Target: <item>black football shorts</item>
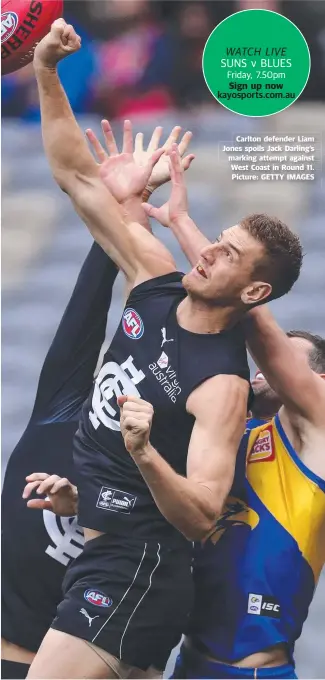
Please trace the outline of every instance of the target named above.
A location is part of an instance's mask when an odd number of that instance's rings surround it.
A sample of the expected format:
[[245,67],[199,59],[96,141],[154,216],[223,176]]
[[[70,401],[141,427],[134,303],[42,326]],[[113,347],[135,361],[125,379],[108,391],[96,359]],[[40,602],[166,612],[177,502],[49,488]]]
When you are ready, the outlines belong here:
[[64,598],[58,607],[52,628],[62,631],[93,643],[127,664],[146,670],[151,666],[163,670],[171,651],[179,642],[188,622],[188,616],[193,604],[193,586],[191,568],[191,543],[182,547],[168,547],[152,540],[146,541],[105,534],[86,543],[82,554],[76,558],[67,571],[63,583]]

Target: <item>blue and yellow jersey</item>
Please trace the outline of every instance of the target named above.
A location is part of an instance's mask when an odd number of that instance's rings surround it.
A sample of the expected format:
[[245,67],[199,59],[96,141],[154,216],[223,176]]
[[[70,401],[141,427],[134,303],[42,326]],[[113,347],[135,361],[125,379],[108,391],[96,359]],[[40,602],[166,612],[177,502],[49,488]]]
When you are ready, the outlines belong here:
[[208,541],[202,546],[196,546],[194,574],[196,590],[196,599],[188,632],[214,657],[222,661],[233,662],[279,643],[286,643],[291,654],[296,640],[300,635],[325,558],[325,481],[309,470],[299,458],[288,440],[277,415],[272,421],[245,433],[239,450],[234,483],[223,513]]
[[261,418],[249,417],[246,419],[246,432],[248,431],[247,430],[251,430],[265,424],[271,420],[271,418]]

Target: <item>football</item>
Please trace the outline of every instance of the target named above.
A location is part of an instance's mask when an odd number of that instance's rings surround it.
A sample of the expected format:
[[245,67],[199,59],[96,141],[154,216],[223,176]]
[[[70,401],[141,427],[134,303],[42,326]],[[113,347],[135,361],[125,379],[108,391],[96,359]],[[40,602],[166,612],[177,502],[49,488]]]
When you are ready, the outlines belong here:
[[32,61],[35,48],[38,43],[49,31],[52,23],[63,14],[63,0],[3,0],[1,8],[1,55],[2,75],[6,75],[15,71],[21,68]]

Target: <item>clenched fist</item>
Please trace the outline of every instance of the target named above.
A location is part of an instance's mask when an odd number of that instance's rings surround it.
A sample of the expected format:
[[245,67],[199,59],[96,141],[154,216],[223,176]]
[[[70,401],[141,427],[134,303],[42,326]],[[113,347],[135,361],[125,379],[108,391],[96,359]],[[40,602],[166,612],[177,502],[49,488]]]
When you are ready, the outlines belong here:
[[81,46],[81,38],[75,31],[72,25],[67,24],[64,19],[60,18],[53,22],[50,32],[42,39],[35,49],[34,58],[34,64],[35,68],[38,66],[50,68],[55,68],[58,62],[65,57],[79,50]]
[[143,400],[133,396],[122,396],[118,398],[118,403],[121,409],[121,417],[120,419],[121,431],[127,451],[132,455],[138,453],[148,444],[151,428],[154,411],[151,404]]

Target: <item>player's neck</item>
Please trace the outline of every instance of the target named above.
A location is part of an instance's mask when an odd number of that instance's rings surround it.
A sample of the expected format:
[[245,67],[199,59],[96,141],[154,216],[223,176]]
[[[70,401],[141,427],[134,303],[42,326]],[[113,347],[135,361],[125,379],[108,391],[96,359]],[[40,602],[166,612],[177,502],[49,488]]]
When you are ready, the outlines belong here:
[[259,399],[256,399],[256,403],[254,403],[254,407],[251,412],[253,418],[269,421],[276,415],[278,411],[281,406],[281,402],[275,399],[274,402],[266,404],[264,403],[259,403]]
[[201,300],[194,299],[188,296],[178,305],[177,312],[177,320],[180,326],[189,331],[194,333],[205,334],[212,334],[220,332],[235,326],[241,319],[243,315],[242,311],[228,307],[218,307],[208,305]]

